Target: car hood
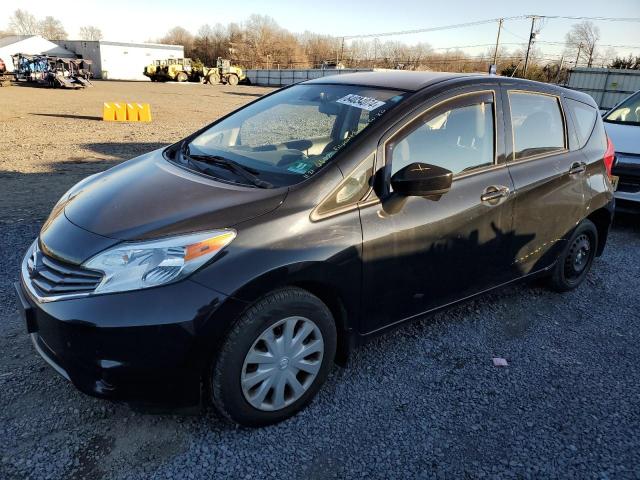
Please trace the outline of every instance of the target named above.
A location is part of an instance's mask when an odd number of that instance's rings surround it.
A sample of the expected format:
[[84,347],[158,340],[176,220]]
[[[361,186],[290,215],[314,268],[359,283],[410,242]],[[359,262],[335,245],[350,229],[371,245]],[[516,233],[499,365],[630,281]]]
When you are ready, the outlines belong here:
[[604,122],[607,133],[613,143],[616,152],[623,153],[640,154],[640,126],[619,124],[608,122]]
[[82,182],[72,189],[64,207],[64,213],[67,219],[78,227],[101,236],[120,240],[149,239],[163,236],[188,233],[212,229],[230,227],[273,210],[283,202],[288,189],[262,189],[224,183],[186,170],[166,160],[161,149],[126,162]]

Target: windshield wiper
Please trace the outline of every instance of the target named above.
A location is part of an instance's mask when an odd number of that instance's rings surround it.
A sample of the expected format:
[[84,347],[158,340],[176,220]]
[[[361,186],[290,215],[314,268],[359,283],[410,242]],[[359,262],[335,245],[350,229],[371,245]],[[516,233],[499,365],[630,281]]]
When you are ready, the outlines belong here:
[[183,156],[200,170],[209,170],[198,165],[198,163],[203,163],[209,165],[213,165],[221,167],[231,171],[237,175],[242,177],[247,180],[252,184],[260,188],[273,188],[273,184],[257,177],[256,175],[258,171],[252,168],[243,165],[231,159],[217,155],[191,154],[188,144],[184,144],[182,151]]

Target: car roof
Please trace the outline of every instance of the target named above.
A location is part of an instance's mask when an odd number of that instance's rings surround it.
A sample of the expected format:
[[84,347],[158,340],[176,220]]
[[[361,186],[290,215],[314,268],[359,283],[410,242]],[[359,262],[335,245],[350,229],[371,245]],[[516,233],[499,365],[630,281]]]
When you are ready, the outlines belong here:
[[303,82],[305,84],[332,84],[359,85],[372,87],[398,89],[408,91],[416,91],[437,83],[458,78],[481,77],[487,79],[489,75],[442,72],[433,72],[411,71],[391,70],[389,71],[371,71],[330,75]]

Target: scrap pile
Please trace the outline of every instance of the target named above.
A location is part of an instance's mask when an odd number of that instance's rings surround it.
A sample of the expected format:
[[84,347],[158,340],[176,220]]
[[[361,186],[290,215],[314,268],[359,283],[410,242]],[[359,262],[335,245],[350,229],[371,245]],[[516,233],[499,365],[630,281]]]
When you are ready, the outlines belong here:
[[17,81],[27,81],[54,88],[56,87],[77,89],[91,86],[91,61],[84,59],[73,59],[43,55],[34,55],[18,54],[13,56],[14,68],[15,76]]
[[10,86],[12,77],[7,71],[6,66],[3,60],[1,58],[0,61],[0,87],[9,86]]

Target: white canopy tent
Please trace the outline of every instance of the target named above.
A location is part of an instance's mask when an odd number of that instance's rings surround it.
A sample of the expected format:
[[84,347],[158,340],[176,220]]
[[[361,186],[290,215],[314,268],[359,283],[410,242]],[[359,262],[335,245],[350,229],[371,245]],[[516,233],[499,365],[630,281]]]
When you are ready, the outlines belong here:
[[24,36],[14,35],[0,38],[0,57],[4,62],[9,72],[13,72],[13,66],[12,55],[20,53],[30,55],[41,55],[41,54],[61,57],[76,58],[76,54],[38,35]]

